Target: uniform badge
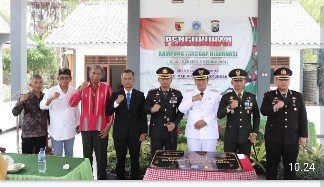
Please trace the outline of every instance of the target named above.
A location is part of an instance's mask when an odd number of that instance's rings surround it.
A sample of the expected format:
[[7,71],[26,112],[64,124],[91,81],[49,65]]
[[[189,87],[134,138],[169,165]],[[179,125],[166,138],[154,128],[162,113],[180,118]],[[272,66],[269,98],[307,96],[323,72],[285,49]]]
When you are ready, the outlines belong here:
[[278,97],[274,97],[272,104],[277,104],[279,100]]
[[173,96],[170,98],[170,103],[174,103],[173,104],[177,103],[177,97]]
[[248,98],[244,103],[245,110],[246,110],[249,115],[250,109],[251,111],[251,106],[250,105],[252,104],[250,100]]

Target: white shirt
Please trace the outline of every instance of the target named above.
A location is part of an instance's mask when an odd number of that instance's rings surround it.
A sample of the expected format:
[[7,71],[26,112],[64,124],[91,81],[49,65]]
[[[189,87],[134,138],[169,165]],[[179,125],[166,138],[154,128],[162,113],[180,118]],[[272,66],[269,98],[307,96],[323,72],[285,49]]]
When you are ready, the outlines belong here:
[[[192,101],[192,96],[196,95],[201,92],[196,88],[188,91],[184,93],[183,99],[179,107],[179,111],[180,111],[188,116],[185,132],[185,136],[188,138],[204,140],[209,139],[218,139],[219,137],[217,118],[217,113],[220,100],[220,94],[215,90],[207,88],[204,92],[203,99],[200,101]],[[199,120],[203,120],[208,124],[199,130],[195,129],[194,124]]]
[[[50,122],[49,131],[50,136],[54,138],[54,140],[65,140],[73,138],[76,134],[76,126],[79,125],[80,111],[79,107],[71,107],[69,104],[69,100],[76,90],[74,87],[70,86],[69,85],[67,93],[64,93],[61,89],[59,85],[53,87],[48,90],[40,104],[40,107],[42,110],[49,109],[50,118]],[[56,92],[60,93],[60,96],[52,101],[47,107],[46,105],[47,99],[53,96]]]

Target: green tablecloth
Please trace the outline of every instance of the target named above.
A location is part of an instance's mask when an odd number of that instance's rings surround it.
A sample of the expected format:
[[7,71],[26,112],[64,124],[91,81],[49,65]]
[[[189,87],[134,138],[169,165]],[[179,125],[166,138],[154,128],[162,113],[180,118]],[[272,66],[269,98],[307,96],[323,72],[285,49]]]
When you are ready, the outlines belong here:
[[[46,173],[42,174],[38,173],[37,155],[8,153],[3,154],[13,157],[15,163],[21,163],[26,164],[24,168],[14,173],[8,173],[7,178],[9,180],[93,180],[92,170],[89,159],[87,158],[62,157],[52,156],[46,156],[46,162],[47,166]],[[69,170],[63,170],[63,164],[69,164]]]

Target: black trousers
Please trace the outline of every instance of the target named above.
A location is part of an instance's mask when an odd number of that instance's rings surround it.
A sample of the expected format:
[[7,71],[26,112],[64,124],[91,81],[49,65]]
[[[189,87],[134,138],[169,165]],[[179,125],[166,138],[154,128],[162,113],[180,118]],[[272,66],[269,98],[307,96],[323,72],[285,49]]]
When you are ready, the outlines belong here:
[[[47,136],[41,136],[39,137],[31,137],[27,138],[21,137],[22,141],[22,153],[25,154],[37,154],[40,150],[40,148],[46,148],[47,138]],[[33,152],[34,150],[35,147],[35,153]]]
[[139,178],[139,165],[140,147],[141,141],[140,143],[139,138],[135,140],[136,139],[130,139],[128,135],[128,138],[124,139],[114,139],[114,145],[116,152],[117,157],[116,170],[117,175],[118,179],[123,180],[125,179],[125,165],[126,161],[127,149],[128,147],[131,163],[131,179],[134,180],[138,180]]
[[265,141],[266,155],[266,161],[267,159],[266,165],[267,169],[266,170],[266,179],[269,180],[275,180],[277,179],[278,171],[278,167],[282,157],[282,159],[284,168],[284,180],[294,180],[296,176],[296,172],[292,166],[294,166],[296,162],[299,150],[299,146],[297,143],[295,144],[284,145],[284,144],[267,141]]
[[106,170],[107,166],[107,153],[108,139],[108,135],[106,138],[102,138],[99,136],[100,132],[101,131],[81,131],[83,147],[83,154],[85,158],[89,158],[91,163],[91,167],[93,164],[93,158],[92,154],[95,150],[95,154],[97,163],[97,179],[100,180],[107,180],[107,174]]
[[247,155],[250,159],[251,147],[251,142],[249,141],[245,141],[247,142],[241,143],[225,141],[224,144],[224,152],[232,152],[240,154],[244,154]]
[[155,154],[156,150],[176,150],[177,148],[177,138],[173,137],[173,141],[172,143],[171,139],[156,139],[152,138],[150,139],[151,141],[151,157],[153,158]]

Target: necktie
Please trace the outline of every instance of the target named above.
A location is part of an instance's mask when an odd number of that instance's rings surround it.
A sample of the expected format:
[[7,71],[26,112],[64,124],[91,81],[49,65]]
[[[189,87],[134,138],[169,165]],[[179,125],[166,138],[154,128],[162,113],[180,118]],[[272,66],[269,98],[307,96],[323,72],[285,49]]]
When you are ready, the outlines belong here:
[[130,101],[130,94],[129,91],[126,95],[127,105],[128,110],[129,109]]
[[165,96],[166,98],[168,94],[168,91],[163,91],[163,92]]
[[202,92],[200,93],[203,98],[204,93]]
[[240,93],[239,92],[238,96],[241,101],[242,99],[242,94]]
[[286,95],[288,94],[282,94],[282,96],[285,100],[286,99]]

